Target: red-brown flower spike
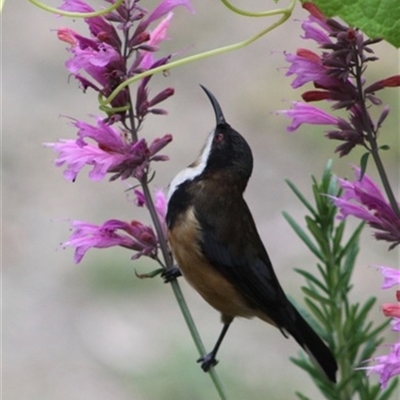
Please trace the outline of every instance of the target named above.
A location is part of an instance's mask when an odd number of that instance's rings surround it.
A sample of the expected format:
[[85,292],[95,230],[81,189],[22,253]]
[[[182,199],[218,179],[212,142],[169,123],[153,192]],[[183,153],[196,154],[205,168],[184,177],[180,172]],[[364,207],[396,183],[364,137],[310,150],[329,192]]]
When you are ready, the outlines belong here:
[[306,2],[302,4],[302,7],[308,11],[311,15],[318,19],[325,22],[326,18],[319,8],[314,4],[310,2]]
[[325,91],[311,90],[312,91],[308,91],[302,94],[302,99],[306,102],[310,102],[324,100],[331,98],[329,92]]
[[386,87],[399,87],[400,85],[400,75],[396,75],[392,76],[376,82],[371,85],[367,88],[365,90],[366,93],[372,93],[376,91],[380,90]]

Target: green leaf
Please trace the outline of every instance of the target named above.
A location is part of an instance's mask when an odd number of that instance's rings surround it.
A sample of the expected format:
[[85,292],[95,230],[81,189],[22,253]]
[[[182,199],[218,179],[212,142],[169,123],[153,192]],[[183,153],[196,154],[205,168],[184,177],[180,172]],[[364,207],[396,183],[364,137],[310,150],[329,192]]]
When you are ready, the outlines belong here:
[[344,230],[345,226],[345,221],[341,221],[341,223],[337,226],[333,240],[333,252],[334,254],[338,253],[343,235]]
[[316,212],[312,206],[299,190],[290,180],[286,179],[285,181],[304,206],[315,216],[316,214]]
[[299,392],[296,391],[295,393],[298,397],[300,400],[312,400]]
[[366,174],[367,165],[370,153],[368,152],[363,154],[360,160],[360,164],[361,172],[359,180],[361,181],[364,176],[365,172]]
[[304,300],[308,307],[310,309],[314,316],[322,325],[327,326],[328,326],[327,320],[321,311],[315,303],[307,298],[304,299]]
[[290,215],[285,212],[282,213],[282,214],[292,228],[300,238],[317,258],[323,261],[323,258],[319,250],[304,231]]
[[334,306],[333,300],[328,298],[326,298],[313,291],[308,288],[303,286],[301,289],[307,296],[312,298],[318,302],[331,306],[331,307]]
[[385,150],[384,151],[390,150],[390,146],[388,145],[382,145],[378,148],[381,150]]
[[328,294],[329,292],[327,288],[314,276],[309,272],[302,269],[295,268],[294,270],[301,275],[307,280],[311,281],[313,283],[323,291]]
[[400,13],[399,0],[353,0],[349,1],[339,0],[312,0],[322,11],[327,17],[339,17],[351,26],[357,27],[371,38],[382,38],[397,48],[400,48]]

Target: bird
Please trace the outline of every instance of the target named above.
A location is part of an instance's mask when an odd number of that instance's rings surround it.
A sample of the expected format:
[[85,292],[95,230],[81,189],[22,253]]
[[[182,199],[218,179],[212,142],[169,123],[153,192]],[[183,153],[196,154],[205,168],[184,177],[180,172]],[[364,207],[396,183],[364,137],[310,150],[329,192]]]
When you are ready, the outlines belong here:
[[199,359],[202,369],[206,372],[218,363],[216,356],[222,342],[234,318],[239,317],[251,318],[256,317],[278,328],[285,337],[292,336],[317,364],[330,381],[336,382],[337,363],[331,351],[299,313],[286,296],[278,280],[267,252],[264,246],[249,208],[243,196],[253,170],[253,157],[251,149],[244,137],[227,123],[217,99],[208,89],[200,85],[208,97],[214,110],[216,121],[216,127],[209,135],[197,159],[173,178],[168,188],[166,222],[169,242],[177,267],[171,269],[170,279],[182,275],[191,286],[215,309],[220,312],[223,327],[212,351]]

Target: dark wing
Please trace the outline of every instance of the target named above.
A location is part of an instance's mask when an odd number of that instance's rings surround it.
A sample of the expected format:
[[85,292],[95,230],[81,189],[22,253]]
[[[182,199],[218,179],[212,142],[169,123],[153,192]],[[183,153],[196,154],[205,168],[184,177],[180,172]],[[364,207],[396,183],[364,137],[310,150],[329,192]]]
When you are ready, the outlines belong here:
[[219,220],[214,215],[212,220],[207,218],[207,214],[197,215],[202,231],[202,237],[201,248],[205,256],[225,278],[233,284],[255,309],[262,311],[280,327],[287,328],[293,316],[293,308],[287,299],[278,281],[267,253],[260,238],[247,204],[242,200],[240,210],[231,210],[232,220],[228,222]]
[[205,256],[222,275],[233,284],[255,309],[262,311],[267,317],[275,323],[282,333],[288,332],[320,366],[330,380],[336,382],[337,364],[330,350],[302,317],[286,297],[278,281],[267,253],[259,236],[251,214],[244,200],[241,205],[242,209],[231,210],[232,222],[224,223],[213,215],[212,221],[203,214],[197,216],[202,228],[202,237],[201,248]]

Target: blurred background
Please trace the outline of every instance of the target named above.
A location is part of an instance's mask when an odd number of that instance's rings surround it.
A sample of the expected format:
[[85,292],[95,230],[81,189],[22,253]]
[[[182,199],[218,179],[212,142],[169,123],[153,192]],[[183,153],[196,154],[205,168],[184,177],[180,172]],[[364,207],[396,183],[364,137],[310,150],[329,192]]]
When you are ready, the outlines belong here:
[[[164,400],[177,399],[210,400],[218,398],[209,379],[195,362],[198,356],[170,287],[158,279],[138,280],[134,272],[148,272],[157,265],[144,259],[133,263],[127,250],[117,248],[90,251],[79,265],[73,264],[73,250],[59,247],[70,235],[68,218],[100,223],[111,218],[149,221],[147,215],[136,208],[125,192],[126,186],[118,182],[91,182],[84,171],[73,184],[62,177],[62,169],[52,166],[56,154],[41,144],[74,137],[76,133],[64,116],[91,121],[88,115],[98,113],[96,96],[92,91],[82,94],[75,79],[69,79],[64,63],[68,57],[65,44],[57,40],[55,28],[66,25],[84,33],[82,21],[55,18],[26,1],[7,1],[1,18],[2,30],[3,103],[2,107],[3,223],[3,395],[6,400],[106,400]],[[195,159],[214,122],[213,110],[198,83],[203,84],[217,96],[229,122],[246,137],[254,152],[255,169],[246,193],[247,200],[284,289],[301,303],[303,279],[292,270],[297,267],[315,271],[315,259],[305,248],[280,214],[284,209],[303,225],[305,211],[284,182],[287,177],[309,196],[311,174],[320,177],[327,160],[332,157],[337,175],[352,177],[350,163],[357,163],[363,152],[357,150],[349,157],[340,160],[333,150],[339,143],[325,139],[321,128],[304,128],[293,134],[286,133],[287,118],[273,114],[276,109],[289,108],[291,100],[300,98],[302,90],[292,91],[282,51],[294,52],[297,47],[313,46],[300,40],[300,20],[307,14],[298,7],[287,23],[247,48],[181,67],[152,79],[153,92],[168,86],[175,88],[177,94],[162,105],[170,111],[168,117],[149,117],[141,133],[150,139],[172,132],[174,140],[164,152],[170,156],[171,162],[154,165],[158,170],[153,187],[164,188],[176,173]],[[308,376],[288,360],[300,351],[294,340],[286,340],[279,331],[259,321],[236,320],[222,346],[219,357],[218,371],[231,399],[294,399],[297,389],[315,400],[321,398]],[[178,58],[248,38],[266,26],[269,20],[249,19],[232,14],[220,2],[211,0],[192,0],[195,16],[182,7],[177,9],[169,34],[171,41],[163,43],[163,54],[179,51]],[[381,292],[381,275],[372,265],[398,266],[398,251],[387,252],[387,244],[374,241],[368,228],[364,231],[361,250],[353,280],[352,299],[362,301],[373,295],[379,298],[373,315],[377,322],[384,321],[378,304],[394,300],[394,291]],[[398,132],[399,98],[394,88],[380,95],[393,108],[382,131],[382,142],[391,145],[391,150],[383,155],[393,186],[398,184]],[[182,287],[206,347],[211,349],[221,328],[218,314],[181,280]],[[368,68],[369,79],[376,80],[398,73],[398,51],[384,43],[373,47],[380,60]],[[243,0],[235,5],[255,10],[265,8],[265,2]],[[140,4],[151,11],[159,1],[143,0]],[[372,162],[368,171],[376,178]],[[350,220],[348,233],[357,224]],[[388,332],[387,342],[395,340]],[[92,1],[94,7],[103,3]]]

